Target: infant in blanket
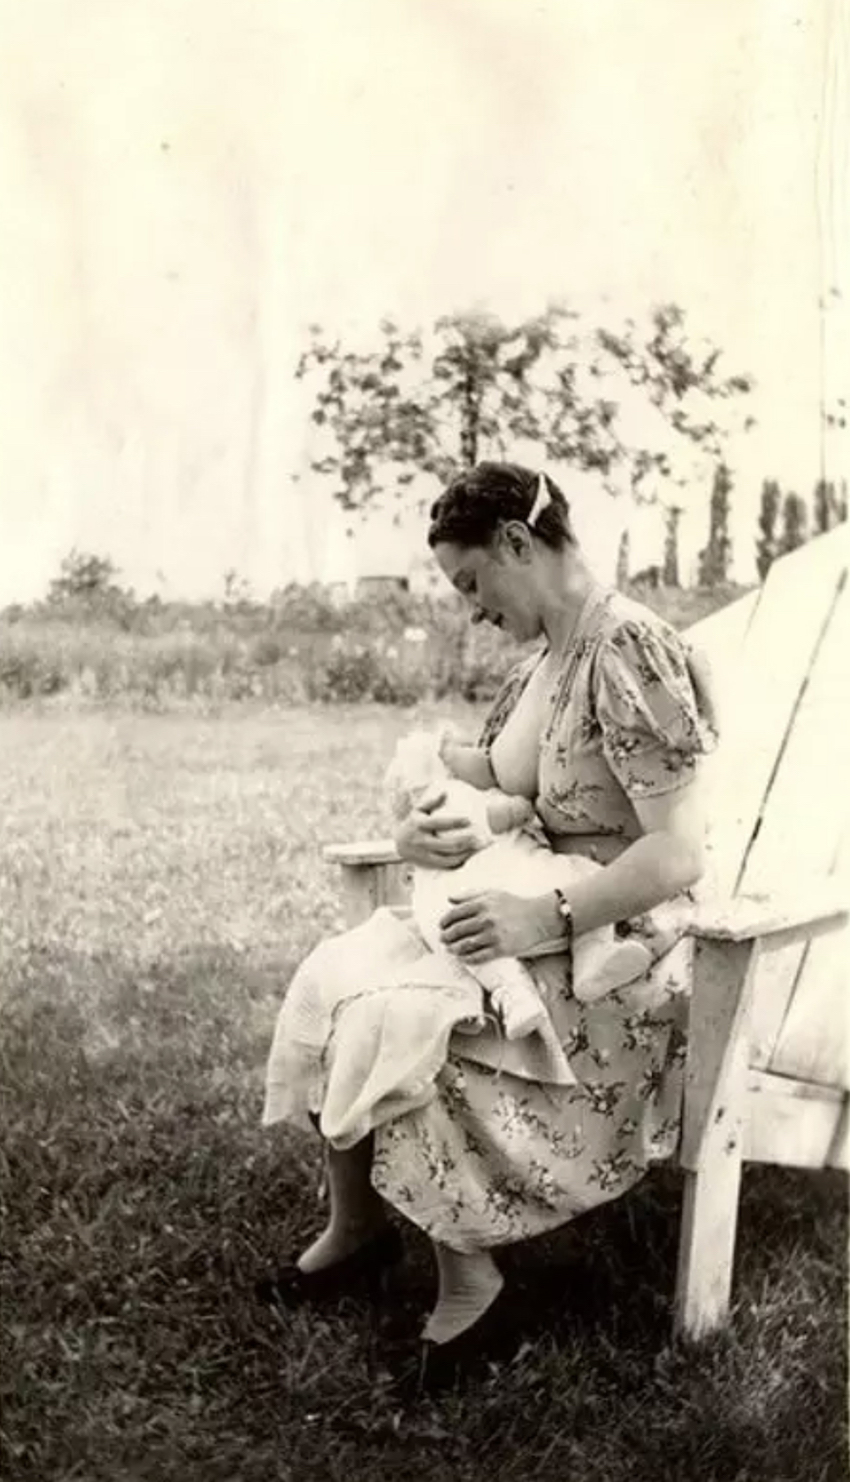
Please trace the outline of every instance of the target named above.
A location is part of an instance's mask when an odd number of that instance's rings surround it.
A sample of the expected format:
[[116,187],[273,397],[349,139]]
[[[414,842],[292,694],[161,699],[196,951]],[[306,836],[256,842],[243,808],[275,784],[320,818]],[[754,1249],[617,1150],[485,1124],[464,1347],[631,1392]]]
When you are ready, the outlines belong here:
[[[568,895],[570,882],[586,878],[602,866],[582,856],[556,855],[541,838],[543,829],[530,827],[537,816],[530,800],[504,792],[496,784],[488,754],[481,748],[464,743],[445,727],[433,732],[415,732],[400,740],[385,778],[395,815],[400,820],[415,806],[444,793],[448,809],[469,819],[478,849],[461,867],[451,870],[421,867],[414,869],[412,907],[418,929],[433,952],[446,951],[441,942],[439,923],[450,907],[451,897],[505,888],[528,898],[561,887]],[[652,961],[647,947],[635,940],[618,940],[611,926],[584,933],[573,943],[573,992],[580,1001],[591,1002],[643,975]],[[547,1016],[531,973],[519,959],[503,957],[481,964],[463,965],[486,992],[509,1040],[517,1039],[540,1028]]]

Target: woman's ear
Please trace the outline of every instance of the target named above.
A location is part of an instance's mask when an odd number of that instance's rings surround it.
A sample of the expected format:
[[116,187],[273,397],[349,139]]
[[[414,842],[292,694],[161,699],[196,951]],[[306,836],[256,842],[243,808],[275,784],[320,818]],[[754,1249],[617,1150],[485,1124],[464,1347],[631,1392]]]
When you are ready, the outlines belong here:
[[530,560],[532,552],[532,539],[528,526],[521,520],[511,520],[503,523],[499,528],[499,539],[504,549],[518,560],[525,562]]

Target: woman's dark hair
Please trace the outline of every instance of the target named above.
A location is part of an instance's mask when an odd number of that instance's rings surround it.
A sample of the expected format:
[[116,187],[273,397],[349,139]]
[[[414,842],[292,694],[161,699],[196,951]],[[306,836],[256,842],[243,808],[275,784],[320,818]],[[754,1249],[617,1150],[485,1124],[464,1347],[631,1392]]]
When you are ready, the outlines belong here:
[[516,520],[527,523],[534,506],[541,477],[549,496],[549,502],[536,518],[533,527],[533,534],[551,549],[560,550],[577,542],[570,520],[568,500],[551,478],[512,463],[482,462],[471,470],[457,476],[431,507],[428,543],[431,548],[442,542],[452,543],[465,548],[489,545],[501,523]]

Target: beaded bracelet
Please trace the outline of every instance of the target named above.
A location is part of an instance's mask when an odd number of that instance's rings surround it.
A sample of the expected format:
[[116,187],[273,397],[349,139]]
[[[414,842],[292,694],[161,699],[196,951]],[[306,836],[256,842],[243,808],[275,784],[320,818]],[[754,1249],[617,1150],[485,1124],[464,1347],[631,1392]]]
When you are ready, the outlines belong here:
[[573,982],[573,950],[574,928],[572,909],[564,892],[559,888],[555,888],[554,892],[557,910],[562,922],[565,941],[562,951],[566,961],[566,980],[568,991],[572,992]]
[[565,936],[570,947],[572,946],[573,936],[573,916],[570,904],[564,892],[559,888],[555,888],[554,892],[558,913],[563,923]]

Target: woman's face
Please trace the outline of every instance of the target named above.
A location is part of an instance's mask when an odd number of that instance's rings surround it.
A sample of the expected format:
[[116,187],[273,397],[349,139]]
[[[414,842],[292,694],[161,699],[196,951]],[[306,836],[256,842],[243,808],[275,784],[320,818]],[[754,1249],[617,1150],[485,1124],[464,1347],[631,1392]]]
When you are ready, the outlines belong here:
[[471,605],[473,622],[489,621],[522,642],[538,637],[542,627],[529,551],[515,549],[512,544],[497,534],[490,546],[465,547],[451,542],[439,542],[434,549],[435,558],[446,576]]

